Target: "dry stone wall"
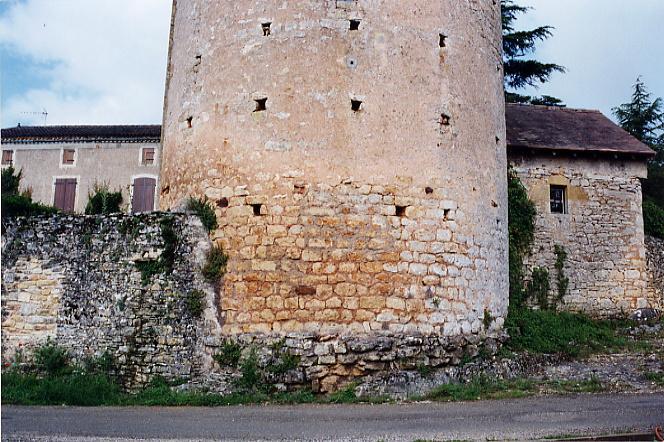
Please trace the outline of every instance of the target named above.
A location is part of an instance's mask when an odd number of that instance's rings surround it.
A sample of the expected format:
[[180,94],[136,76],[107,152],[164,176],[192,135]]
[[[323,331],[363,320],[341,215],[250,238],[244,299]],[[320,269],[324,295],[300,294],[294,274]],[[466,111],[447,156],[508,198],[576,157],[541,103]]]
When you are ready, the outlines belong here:
[[[213,297],[213,291],[199,277],[197,260],[201,260],[210,243],[198,219],[180,215],[155,213],[146,215],[97,217],[83,216],[65,216],[22,218],[10,221],[3,220],[2,279],[2,362],[11,361],[18,350],[28,355],[32,349],[49,339],[66,348],[77,361],[107,353],[117,362],[117,376],[127,388],[141,387],[156,373],[168,379],[191,379],[200,374],[203,363],[198,339],[203,334],[205,319],[194,315],[188,310],[187,297],[199,292]],[[144,278],[136,264],[158,262],[167,246],[164,234],[165,228],[175,234],[174,257],[170,270]]]
[[651,307],[664,311],[664,239],[654,237],[650,236],[646,236],[645,242],[648,274],[649,278],[649,291],[648,296],[651,301]]
[[[568,255],[563,272],[569,279],[569,289],[562,299],[562,309],[581,311],[597,317],[626,316],[636,309],[650,307],[657,302],[649,293],[643,228],[641,187],[639,179],[646,172],[643,163],[608,159],[592,159],[536,156],[530,155],[510,158],[519,177],[526,187],[537,208],[535,235],[532,251],[525,264],[529,272],[536,267],[546,268],[551,276],[551,300],[556,299],[555,245],[562,246]],[[567,214],[550,213],[550,185],[566,186]]]

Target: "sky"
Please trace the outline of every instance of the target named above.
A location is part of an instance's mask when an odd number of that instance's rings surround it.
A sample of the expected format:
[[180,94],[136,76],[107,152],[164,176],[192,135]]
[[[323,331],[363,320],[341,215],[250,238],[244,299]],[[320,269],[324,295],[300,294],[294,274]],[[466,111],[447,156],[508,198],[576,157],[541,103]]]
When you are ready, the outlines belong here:
[[[0,122],[3,128],[23,124],[161,124],[170,20],[171,0],[0,0]],[[632,85],[640,74],[654,96],[664,97],[664,0],[518,0],[519,4],[534,8],[518,20],[517,28],[528,29],[541,25],[555,26],[554,37],[538,45],[536,59],[561,64],[567,68],[567,73],[554,75],[551,82],[534,91],[523,91],[529,94],[546,94],[561,98],[571,107],[599,109],[607,115],[611,115],[611,108],[630,99]]]

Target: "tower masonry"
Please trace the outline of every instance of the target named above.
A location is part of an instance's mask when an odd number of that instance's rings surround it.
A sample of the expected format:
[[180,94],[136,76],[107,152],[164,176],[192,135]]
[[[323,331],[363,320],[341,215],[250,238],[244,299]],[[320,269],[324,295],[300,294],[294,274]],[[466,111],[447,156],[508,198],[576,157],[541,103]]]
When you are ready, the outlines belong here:
[[210,234],[229,256],[227,271],[220,284],[216,307],[222,335],[283,335],[298,333],[338,336],[428,336],[442,339],[495,337],[501,330],[508,303],[506,161],[500,9],[498,0],[381,0],[246,0],[238,1],[174,0],[164,119],[160,208],[179,209],[189,197],[206,197],[214,204],[220,227]]

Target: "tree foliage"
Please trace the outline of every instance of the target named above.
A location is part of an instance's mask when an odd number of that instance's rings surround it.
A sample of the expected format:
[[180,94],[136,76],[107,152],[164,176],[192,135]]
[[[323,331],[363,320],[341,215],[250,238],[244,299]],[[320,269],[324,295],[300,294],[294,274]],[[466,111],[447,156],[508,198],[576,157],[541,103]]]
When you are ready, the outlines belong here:
[[551,37],[553,29],[551,26],[543,26],[527,31],[518,31],[515,27],[515,23],[519,15],[526,13],[530,8],[517,5],[514,0],[501,0],[502,14],[504,62],[506,97],[507,102],[539,104],[562,106],[561,100],[550,96],[532,97],[509,91],[507,89],[521,89],[529,86],[536,87],[549,81],[552,75],[557,72],[565,72],[565,68],[557,64],[541,62],[530,57],[535,51],[536,44]]
[[645,231],[648,234],[664,238],[664,101],[660,98],[654,98],[640,76],[636,81],[630,101],[614,108],[613,112],[622,128],[644,143],[651,147],[658,154],[648,165],[648,179],[643,181],[643,192],[644,202],[643,207]]
[[20,182],[22,177],[22,171],[16,172],[12,165],[2,170],[1,177],[1,185],[2,191],[1,195],[2,213],[2,218],[22,216],[30,216],[57,213],[57,208],[47,206],[40,203],[33,202],[29,191],[19,193]]
[[89,199],[85,209],[85,214],[94,215],[108,214],[121,212],[121,206],[123,198],[121,191],[110,191],[108,184],[99,184],[95,183],[93,192],[88,195]]

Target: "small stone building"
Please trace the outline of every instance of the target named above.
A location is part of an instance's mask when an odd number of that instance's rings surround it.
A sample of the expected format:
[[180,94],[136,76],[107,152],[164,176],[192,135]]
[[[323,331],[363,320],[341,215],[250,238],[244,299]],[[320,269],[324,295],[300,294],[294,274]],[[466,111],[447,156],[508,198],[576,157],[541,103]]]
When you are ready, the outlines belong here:
[[535,238],[531,254],[525,263],[529,271],[536,267],[546,268],[551,276],[551,298],[557,296],[555,246],[561,246],[567,254],[563,275],[569,278],[569,288],[562,299],[562,307],[567,310],[582,311],[595,316],[623,316],[637,308],[657,307],[661,301],[656,299],[652,290],[648,291],[648,277],[644,239],[641,185],[640,180],[647,177],[646,161],[654,156],[654,152],[597,111],[539,106],[509,104],[506,108],[508,160],[525,186],[537,209]]
[[66,212],[84,212],[88,199],[88,194],[93,191],[95,184],[105,184],[112,190],[122,190],[125,211],[142,212],[155,210],[158,203],[157,187],[159,179],[159,160],[161,127],[157,125],[118,126],[19,126],[1,130],[2,168],[11,166],[22,171],[21,190],[28,190],[32,195],[33,200],[48,205],[53,205]]

